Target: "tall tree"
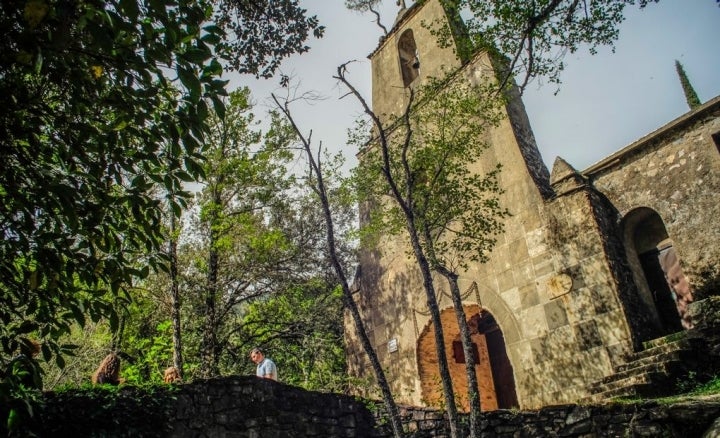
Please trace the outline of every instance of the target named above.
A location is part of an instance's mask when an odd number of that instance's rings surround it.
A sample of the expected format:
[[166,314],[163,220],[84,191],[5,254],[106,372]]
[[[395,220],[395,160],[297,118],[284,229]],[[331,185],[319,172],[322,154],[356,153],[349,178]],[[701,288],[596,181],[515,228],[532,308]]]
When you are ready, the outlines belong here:
[[[62,367],[71,348],[56,341],[70,330],[71,323],[106,317],[117,326],[116,300],[129,301],[128,285],[166,262],[159,249],[164,240],[155,188],[180,189],[183,181],[195,180],[201,173],[201,145],[210,103],[221,113],[225,82],[218,79],[223,69],[214,54],[222,54],[239,71],[262,75],[272,74],[279,60],[293,52],[308,50],[303,42],[311,32],[320,37],[323,28],[294,1],[265,2],[209,1],[142,2],[134,0],[59,2],[36,0],[25,2],[1,2],[0,25],[4,31],[0,47],[0,91],[4,99],[0,112],[0,157],[4,163],[0,178],[0,322],[0,368],[4,369],[11,355],[19,350],[31,354],[29,336],[42,339],[42,356]],[[7,388],[15,387],[11,373],[3,372],[0,399],[8,396]],[[219,26],[210,24],[214,6],[221,7]],[[253,27],[256,31],[243,34],[245,27]],[[236,50],[224,50],[237,44]]]
[[[273,99],[276,105],[288,120],[299,140],[302,150],[307,160],[308,168],[306,179],[307,183],[318,199],[321,207],[325,224],[326,252],[337,279],[342,294],[344,307],[350,312],[356,332],[365,351],[368,356],[381,391],[384,404],[388,412],[394,436],[399,437],[403,435],[403,431],[398,408],[395,402],[388,382],[377,355],[373,347],[366,330],[357,304],[353,296],[347,274],[349,266],[342,259],[341,243],[336,237],[338,229],[332,202],[339,197],[332,196],[333,188],[329,180],[337,179],[337,167],[329,166],[323,161],[323,151],[322,144],[319,145],[317,152],[313,152],[312,137],[312,131],[306,136],[300,128],[292,115],[290,108],[293,99],[288,97],[281,101],[277,96],[273,95]],[[338,196],[347,201],[347,196]],[[335,191],[342,190],[336,187]]]
[[432,270],[447,280],[460,332],[468,381],[468,397],[471,415],[470,436],[479,437],[480,403],[479,385],[476,374],[472,342],[458,282],[460,274],[467,270],[469,261],[486,261],[499,233],[503,230],[501,219],[509,214],[500,206],[498,196],[501,192],[497,178],[500,166],[482,175],[474,169],[488,145],[485,140],[488,128],[494,126],[498,120],[500,99],[487,99],[489,92],[462,84],[432,83],[418,92],[432,98],[432,102],[421,103],[406,120],[401,130],[416,132],[409,138],[408,153],[394,156],[410,172],[398,175],[410,199],[420,234],[420,242]]
[[[434,329],[441,383],[451,421],[457,421],[453,390],[445,354],[445,343],[432,271],[445,278],[450,289],[465,355],[471,416],[471,436],[478,436],[480,405],[470,334],[458,284],[458,276],[467,266],[468,261],[484,261],[495,243],[495,236],[502,231],[502,218],[508,214],[499,204],[498,168],[479,174],[476,163],[487,146],[487,130],[498,122],[502,99],[488,99],[488,90],[446,78],[409,91],[408,103],[401,117],[380,118],[372,111],[359,93],[345,78],[344,69],[340,68],[336,77],[357,97],[372,122],[372,139],[363,140],[358,183],[364,198],[373,205],[369,230],[374,234],[391,232],[400,233],[406,239],[421,273]],[[451,423],[454,437],[459,433],[458,426]]]
[[[55,341],[70,330],[71,321],[81,322],[106,316],[117,327],[116,301],[128,301],[128,285],[165,261],[158,253],[162,240],[159,201],[154,195],[156,187],[176,188],[199,175],[199,140],[204,128],[207,101],[224,94],[219,65],[212,55],[212,46],[201,39],[223,38],[221,30],[210,28],[200,35],[200,27],[207,18],[203,3],[185,2],[144,8],[133,2],[76,2],[54,3],[34,2],[4,2],[0,8],[0,23],[6,32],[0,46],[0,89],[6,100],[0,109],[0,152],[4,165],[1,173],[0,242],[0,316],[4,329],[0,334],[0,363],[5,363],[28,335],[41,339],[43,357],[64,366],[63,355],[71,350]],[[137,260],[143,260],[144,268],[137,268]]]
[[[173,366],[179,371],[181,379],[183,375],[183,351],[182,336],[181,311],[181,300],[179,280],[177,247],[178,239],[180,232],[177,219],[173,212],[170,216],[168,243],[168,273],[170,282],[169,287],[169,293],[171,305],[170,316],[172,323],[173,355]],[[172,196],[169,196],[169,201],[172,206]]]
[[696,108],[700,106],[701,102],[697,94],[689,80],[682,64],[676,59],[675,64],[676,70],[680,80],[686,100],[688,105],[691,110]]
[[201,360],[200,376],[211,377],[219,374],[219,360],[230,332],[229,320],[236,317],[237,306],[246,301],[270,293],[272,284],[271,280],[281,269],[282,263],[293,254],[293,249],[281,230],[269,223],[267,213],[270,205],[281,201],[292,180],[283,166],[292,156],[285,150],[291,137],[276,118],[265,137],[256,128],[247,89],[231,92],[227,112],[214,118],[210,132],[206,139],[205,182],[199,196],[199,228],[203,258],[195,268],[205,278],[196,283],[196,292],[201,298],[202,338],[200,354]]
[[[374,170],[381,176],[382,185],[389,194],[390,202],[400,211],[400,215],[394,215],[381,225],[395,231],[402,229],[406,230],[411,251],[417,263],[421,275],[427,303],[432,322],[438,361],[438,366],[445,403],[449,418],[452,437],[459,437],[458,413],[444,346],[444,334],[430,264],[420,242],[421,231],[414,215],[412,193],[403,189],[401,183],[407,178],[411,178],[410,169],[404,167],[403,162],[393,159],[393,153],[407,154],[411,130],[396,135],[393,128],[397,125],[407,124],[414,104],[414,96],[412,90],[401,119],[393,117],[386,123],[372,110],[365,99],[346,77],[346,65],[341,65],[338,69],[335,78],[345,85],[360,103],[371,124],[369,128],[375,133],[375,138],[361,142],[369,144],[364,149],[368,151],[374,151],[372,163],[376,166]],[[381,198],[367,200],[373,207],[385,201]],[[366,179],[364,174],[359,181]],[[399,216],[400,222],[395,221]],[[392,138],[399,142],[395,143]]]

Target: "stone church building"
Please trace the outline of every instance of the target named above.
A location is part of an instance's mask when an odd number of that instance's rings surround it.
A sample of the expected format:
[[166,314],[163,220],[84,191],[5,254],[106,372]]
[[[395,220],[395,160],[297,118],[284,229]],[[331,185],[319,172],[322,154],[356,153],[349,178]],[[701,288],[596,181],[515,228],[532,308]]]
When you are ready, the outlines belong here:
[[[479,163],[468,164],[483,172],[501,162],[502,205],[511,211],[488,263],[472,265],[460,275],[460,286],[479,362],[476,366],[483,410],[518,407],[524,409],[585,400],[592,395],[591,385],[621,371],[632,355],[637,355],[658,339],[693,327],[685,308],[702,281],[699,271],[715,267],[720,259],[720,98],[716,98],[674,120],[585,170],[577,170],[559,157],[549,172],[543,163],[520,98],[507,103],[504,120],[490,132],[491,145]],[[433,330],[420,274],[399,239],[388,238],[376,248],[362,252],[353,290],[369,334],[399,404],[438,406],[442,399]],[[425,24],[448,19],[439,0],[427,0],[402,10],[395,24],[370,57],[372,65],[372,104],[375,114],[401,114],[407,101],[407,90],[447,69],[457,70],[469,81],[476,81],[494,70],[488,57],[481,53],[462,63],[451,47],[440,47]],[[449,366],[460,404],[467,385],[458,327],[445,281],[437,280],[437,288]],[[346,339],[350,375],[373,380],[372,369],[355,334],[351,318],[346,317]]]

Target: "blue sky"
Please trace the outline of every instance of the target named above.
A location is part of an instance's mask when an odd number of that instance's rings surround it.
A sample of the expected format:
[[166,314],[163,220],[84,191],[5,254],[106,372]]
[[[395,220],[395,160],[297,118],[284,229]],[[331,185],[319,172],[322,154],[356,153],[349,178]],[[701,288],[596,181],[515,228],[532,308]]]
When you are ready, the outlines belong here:
[[[680,60],[702,102],[720,95],[720,8],[715,0],[662,0],[642,10],[632,6],[627,7],[627,19],[620,25],[620,36],[614,53],[605,47],[595,56],[584,50],[567,56],[559,93],[556,85],[537,80],[529,85],[523,98],[539,148],[545,162],[550,170],[556,156],[560,156],[580,171],[686,112],[688,109],[673,61]],[[370,101],[370,65],[366,57],[377,45],[381,30],[374,24],[372,15],[362,15],[346,10],[342,0],[301,0],[300,4],[327,26],[324,38],[309,42],[311,52],[291,57],[282,64],[282,72],[293,76],[301,91],[315,91],[326,98],[312,105],[296,105],[294,113],[303,130],[313,130],[313,139],[334,150],[344,150],[352,165],[355,151],[345,145],[347,130],[360,113],[360,105],[350,97],[341,98],[346,92],[332,77],[338,65],[356,59],[350,68],[352,81]],[[278,88],[278,79],[264,80],[232,76],[232,86],[251,86],[259,112],[270,107],[269,93]],[[398,10],[394,0],[385,0],[382,6],[383,22],[389,28]]]

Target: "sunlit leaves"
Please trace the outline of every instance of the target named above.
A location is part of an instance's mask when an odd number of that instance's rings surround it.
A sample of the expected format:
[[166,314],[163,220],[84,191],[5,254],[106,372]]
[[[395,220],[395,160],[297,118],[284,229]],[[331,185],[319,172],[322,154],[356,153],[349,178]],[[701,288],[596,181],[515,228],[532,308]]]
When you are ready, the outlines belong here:
[[465,11],[467,28],[475,47],[495,49],[505,57],[513,75],[519,78],[523,86],[534,77],[542,76],[555,83],[560,82],[560,75],[564,68],[564,55],[585,48],[594,54],[600,46],[612,47],[619,35],[619,26],[623,19],[626,6],[638,5],[642,8],[659,0],[606,0],[600,1],[578,0],[544,0],[536,1],[514,0],[459,0],[448,3],[456,4],[457,10]]
[[[417,89],[416,102],[406,116],[391,119],[388,123],[387,161],[385,161],[377,138],[372,138],[363,152],[356,181],[358,188],[368,202],[364,220],[366,229],[364,237],[382,236],[384,231],[397,234],[407,229],[408,220],[412,220],[424,249],[431,263],[453,268],[465,267],[469,261],[484,261],[495,242],[495,238],[502,230],[502,219],[507,213],[499,204],[498,167],[479,169],[477,164],[488,146],[488,131],[500,121],[502,100],[485,88],[480,88],[451,81],[431,81],[428,85]],[[390,200],[391,189],[384,174],[389,173],[396,185],[399,199]]]

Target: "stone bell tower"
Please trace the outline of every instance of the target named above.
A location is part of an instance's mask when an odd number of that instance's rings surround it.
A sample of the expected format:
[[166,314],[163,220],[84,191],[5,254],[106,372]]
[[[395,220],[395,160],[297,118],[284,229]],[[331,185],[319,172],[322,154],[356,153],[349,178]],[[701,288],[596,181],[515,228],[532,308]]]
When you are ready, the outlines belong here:
[[[513,215],[504,220],[505,233],[499,237],[487,263],[474,263],[458,277],[464,306],[477,355],[476,366],[483,410],[518,407],[526,408],[575,401],[587,396],[586,381],[610,375],[614,358],[631,346],[628,326],[617,296],[618,283],[600,245],[567,245],[558,241],[557,234],[587,233],[588,239],[602,239],[596,211],[581,187],[568,192],[572,198],[558,203],[548,170],[542,162],[520,96],[510,96],[501,122],[486,133],[489,146],[479,161],[466,163],[474,172],[487,172],[500,163],[501,204]],[[354,290],[368,333],[399,403],[438,406],[442,398],[433,329],[420,273],[401,238],[385,236],[375,248],[362,250]],[[372,110],[383,120],[403,114],[412,88],[453,73],[455,79],[478,84],[495,78],[499,63],[483,52],[468,54],[457,42],[463,27],[450,1],[426,0],[401,9],[392,29],[370,56],[372,68]],[[445,281],[435,281],[445,339],[444,346],[459,404],[466,409],[467,382],[458,326]],[[371,368],[355,335],[351,319],[346,316],[346,338],[350,375],[372,379]],[[446,43],[440,43],[436,31],[443,26],[451,30]],[[602,307],[588,304],[595,296],[603,300]],[[581,213],[566,220],[563,213],[571,210]],[[552,203],[555,215],[549,215],[547,209]]]

